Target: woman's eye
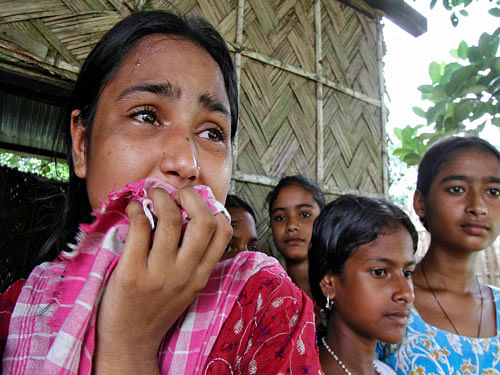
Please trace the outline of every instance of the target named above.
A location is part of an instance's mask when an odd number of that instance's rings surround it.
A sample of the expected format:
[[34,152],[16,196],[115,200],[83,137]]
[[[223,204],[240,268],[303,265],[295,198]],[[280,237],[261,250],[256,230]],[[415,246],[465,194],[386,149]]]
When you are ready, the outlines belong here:
[[448,188],[447,187],[447,191],[453,194],[459,194],[465,191],[465,189],[460,186],[452,186]]
[[257,250],[257,246],[255,245],[249,245],[247,248],[248,251],[251,251],[256,252]]
[[307,218],[311,216],[311,213],[309,212],[303,212],[299,215],[303,218]]
[[490,196],[499,197],[500,195],[500,189],[496,188],[489,188],[488,190],[488,194],[492,195]]
[[386,274],[386,270],[381,268],[377,269],[375,269],[371,270],[372,275],[376,277],[376,278],[380,278],[385,276]]
[[156,126],[159,126],[159,122],[156,117],[156,113],[154,111],[150,110],[140,110],[132,115],[132,119],[133,118],[141,122],[148,123],[152,124]]
[[212,141],[217,142],[221,142],[226,140],[226,136],[224,132],[221,130],[217,128],[212,128],[202,131],[200,134],[201,137],[206,138]]

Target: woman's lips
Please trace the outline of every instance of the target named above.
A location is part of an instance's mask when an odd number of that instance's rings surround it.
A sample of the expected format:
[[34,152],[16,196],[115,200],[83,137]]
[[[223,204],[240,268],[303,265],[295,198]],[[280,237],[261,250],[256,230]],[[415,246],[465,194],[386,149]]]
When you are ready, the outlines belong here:
[[475,236],[479,236],[483,235],[487,233],[489,229],[487,225],[477,222],[469,222],[467,223],[461,224],[461,227],[467,234]]
[[289,239],[285,240],[285,244],[289,246],[298,246],[302,244],[305,241],[299,238],[291,238],[293,239]]
[[409,316],[409,312],[405,311],[400,312],[390,313],[386,315],[387,318],[399,325],[407,325],[408,323]]

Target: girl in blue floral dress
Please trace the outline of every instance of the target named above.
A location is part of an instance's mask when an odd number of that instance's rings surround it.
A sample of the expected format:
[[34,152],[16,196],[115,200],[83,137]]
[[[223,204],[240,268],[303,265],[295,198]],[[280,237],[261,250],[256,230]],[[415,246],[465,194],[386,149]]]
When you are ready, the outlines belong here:
[[492,243],[500,231],[500,154],[491,144],[477,137],[448,137],[436,143],[427,151],[419,165],[417,187],[414,197],[414,208],[425,228],[430,232],[431,240],[427,253],[417,266],[414,278],[415,298],[405,339],[396,347],[384,346],[385,361],[393,367],[398,374],[428,374],[450,375],[461,374],[500,374],[500,344],[499,315],[500,289],[480,283],[475,273],[477,254]]

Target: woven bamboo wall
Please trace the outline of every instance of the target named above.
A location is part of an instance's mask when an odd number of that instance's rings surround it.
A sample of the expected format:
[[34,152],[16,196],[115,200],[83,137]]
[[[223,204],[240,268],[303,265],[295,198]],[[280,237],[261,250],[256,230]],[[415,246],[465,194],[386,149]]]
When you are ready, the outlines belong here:
[[234,55],[238,70],[240,91],[240,123],[234,150],[234,168],[232,192],[241,195],[251,203],[257,213],[259,234],[267,238],[268,222],[264,198],[281,176],[300,173],[318,182],[329,196],[348,192],[382,196],[387,190],[387,180],[384,123],[385,116],[381,101],[383,86],[381,71],[382,46],[379,16],[359,0],[361,12],[336,0],[241,0],[221,1],[199,0],[157,1],[109,0],[16,0],[0,2],[0,68],[14,69],[50,79],[74,79],[84,58],[107,29],[135,9],[176,9],[182,12],[200,14],[216,26],[228,43]]

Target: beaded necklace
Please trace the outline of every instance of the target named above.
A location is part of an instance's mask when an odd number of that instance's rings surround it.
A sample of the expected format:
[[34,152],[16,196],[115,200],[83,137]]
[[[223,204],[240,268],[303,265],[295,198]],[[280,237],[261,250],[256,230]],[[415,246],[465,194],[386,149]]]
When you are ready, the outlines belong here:
[[[325,348],[328,352],[334,359],[347,375],[352,375],[352,373],[345,365],[336,354],[329,346],[326,341],[326,339],[324,335],[321,339],[321,340]],[[376,374],[381,374],[380,372],[376,367],[374,363],[373,366]]]

